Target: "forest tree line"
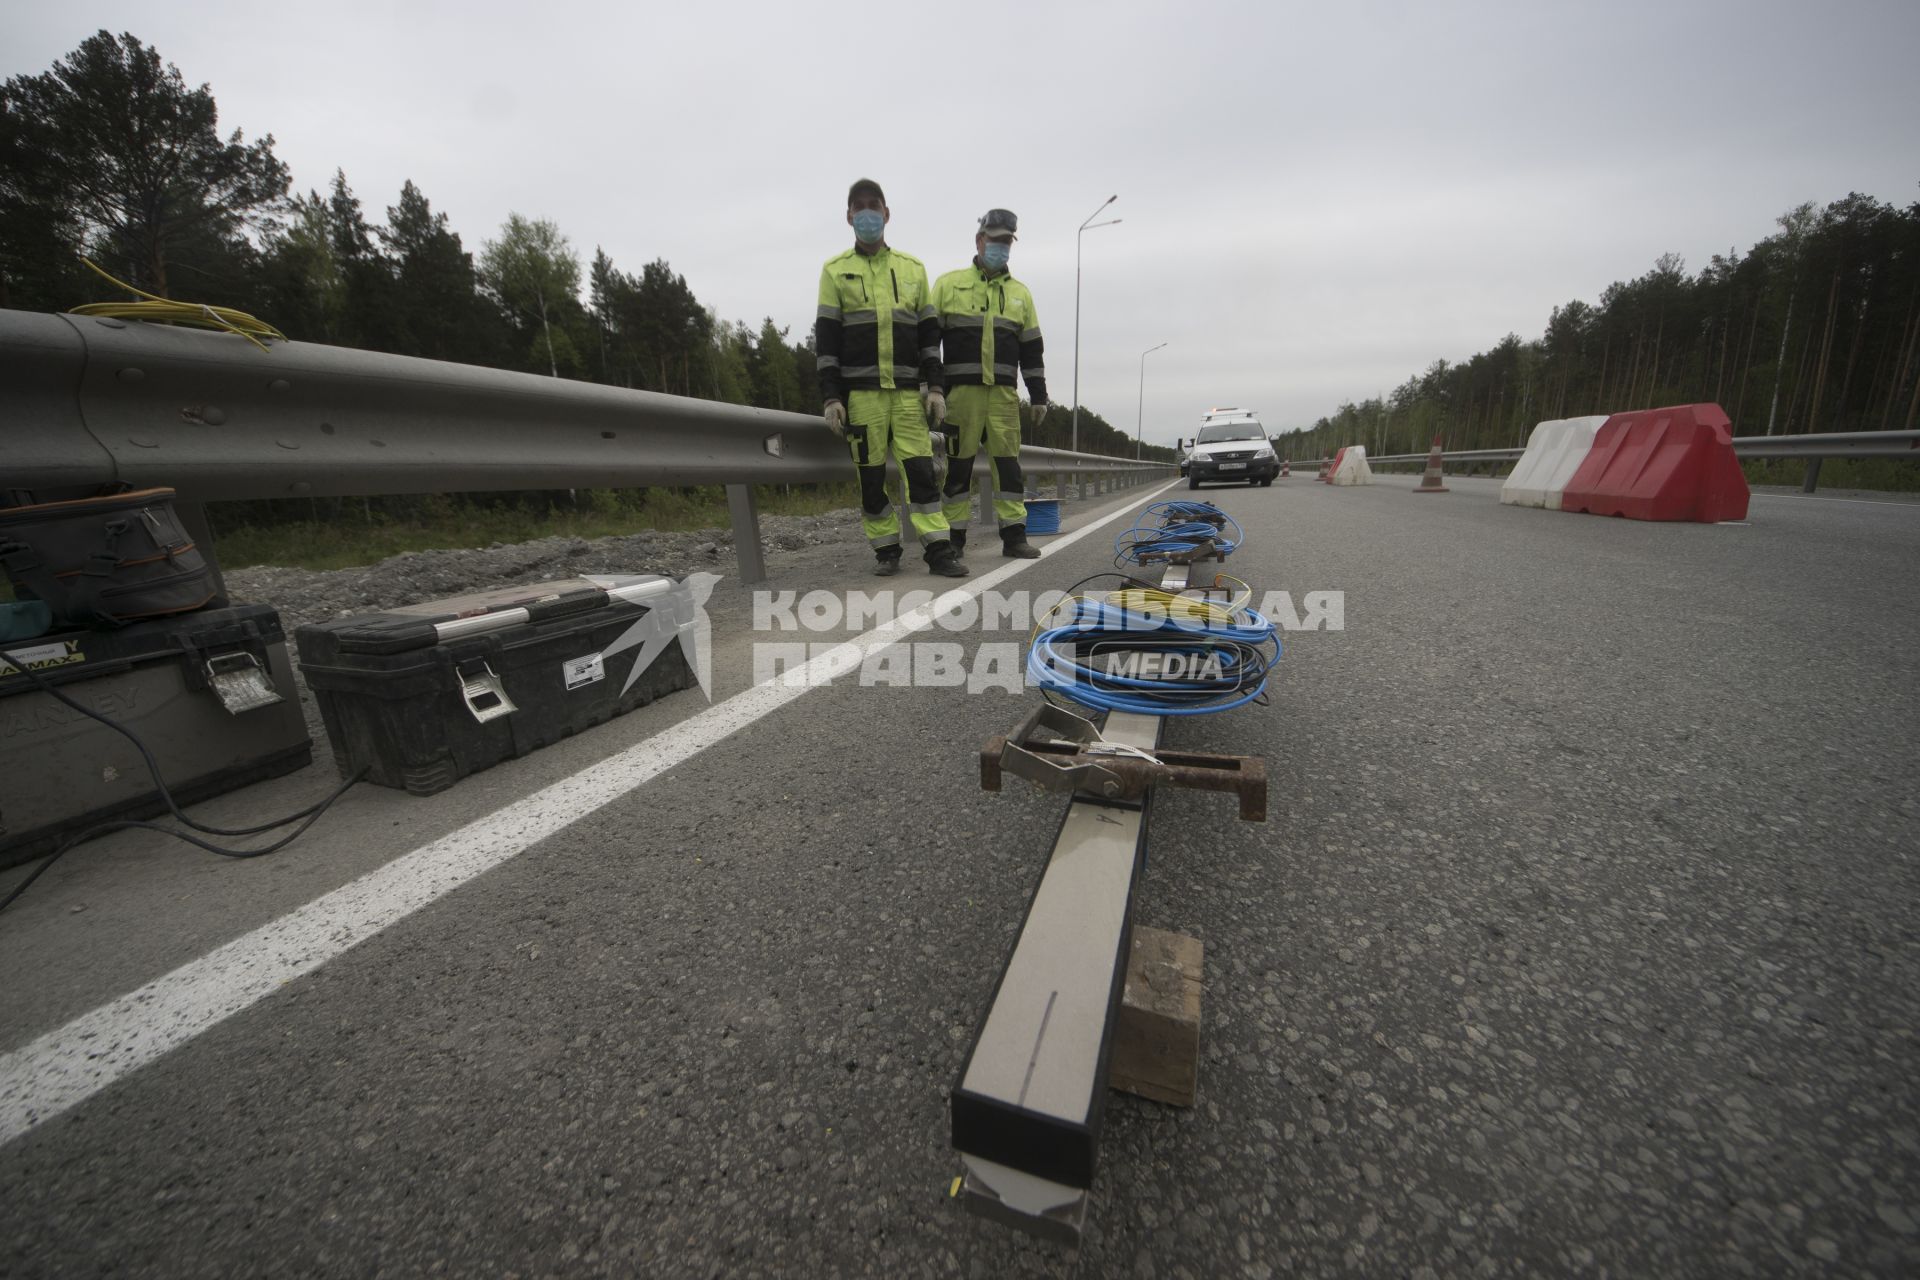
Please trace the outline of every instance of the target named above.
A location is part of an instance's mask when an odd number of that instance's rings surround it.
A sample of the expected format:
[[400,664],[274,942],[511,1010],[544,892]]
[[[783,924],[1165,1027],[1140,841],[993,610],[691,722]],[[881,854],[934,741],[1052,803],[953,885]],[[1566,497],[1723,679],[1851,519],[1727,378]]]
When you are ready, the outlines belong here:
[[[0,87],[0,307],[54,312],[119,295],[83,265],[84,256],[126,283],[161,297],[237,308],[261,317],[291,338],[803,413],[822,410],[809,335],[794,335],[768,318],[755,325],[721,319],[663,258],[626,271],[597,247],[587,265],[567,235],[551,221],[512,212],[496,236],[472,251],[420,188],[408,180],[383,212],[371,211],[339,169],[325,191],[295,192],[270,133],[250,141],[237,129],[222,137],[211,88],[193,85],[135,36],[101,31],[39,75],[13,77]],[[1082,451],[1133,456],[1133,439],[1083,407],[1079,435]],[[1069,415],[1058,409],[1029,416],[1028,442],[1066,447]],[[811,265],[798,264],[795,274],[811,299]]]
[[1778,217],[1779,230],[1742,254],[1732,248],[1692,274],[1678,255],[1663,254],[1643,276],[1610,285],[1594,304],[1576,299],[1553,309],[1541,338],[1527,342],[1510,333],[1491,349],[1458,363],[1438,360],[1385,395],[1343,405],[1290,440],[1293,457],[1311,457],[1356,443],[1379,455],[1424,452],[1435,435],[1451,450],[1518,447],[1538,421],[1699,402],[1717,402],[1727,411],[1737,436],[1915,428],[1920,415],[1920,201],[1902,209],[1854,192],[1822,207],[1806,203]]

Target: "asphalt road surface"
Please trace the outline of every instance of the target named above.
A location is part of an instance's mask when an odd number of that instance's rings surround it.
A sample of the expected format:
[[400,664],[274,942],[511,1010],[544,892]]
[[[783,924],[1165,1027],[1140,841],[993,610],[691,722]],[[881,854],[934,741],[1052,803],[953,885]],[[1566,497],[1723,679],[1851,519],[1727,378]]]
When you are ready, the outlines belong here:
[[[1266,489],[1208,491],[1248,534],[1230,568],[1262,590],[1345,592],[1344,630],[1289,633],[1270,705],[1174,724],[1168,745],[1266,757],[1271,820],[1241,824],[1226,796],[1160,794],[1136,920],[1200,937],[1207,947],[1200,1104],[1189,1111],[1113,1096],[1086,1240],[1073,1254],[966,1215],[951,1198],[945,1097],[1044,860],[1063,803],[1012,780],[1000,796],[977,790],[978,745],[1018,721],[1034,695],[834,684],[784,701],[633,786],[596,792],[575,822],[527,819],[525,847],[361,938],[305,934],[328,959],[0,1146],[0,1272],[11,1275],[497,1274],[998,1276],[1912,1274],[1920,1270],[1920,957],[1916,953],[1920,506],[1761,495],[1744,525],[1659,525],[1499,507],[1486,480],[1415,498],[1410,475],[1337,491],[1299,476]],[[499,809],[511,827],[536,795],[611,756],[639,762],[708,707],[691,691],[426,800],[362,787],[284,854],[234,865],[133,832],[77,850],[0,917],[0,1095],[34,1092],[32,1045],[99,1007]],[[728,582],[714,594],[716,702],[751,683],[755,635],[747,593]],[[852,542],[776,560],[777,589],[876,587]],[[1058,588],[1103,568],[1120,521],[1014,573],[1000,590]],[[327,766],[198,807],[213,822],[298,808],[331,784]],[[934,632],[909,639],[1006,642],[1024,632]],[[115,1036],[145,1035],[137,1009],[116,1014]],[[1067,532],[1112,508],[1073,507]]]

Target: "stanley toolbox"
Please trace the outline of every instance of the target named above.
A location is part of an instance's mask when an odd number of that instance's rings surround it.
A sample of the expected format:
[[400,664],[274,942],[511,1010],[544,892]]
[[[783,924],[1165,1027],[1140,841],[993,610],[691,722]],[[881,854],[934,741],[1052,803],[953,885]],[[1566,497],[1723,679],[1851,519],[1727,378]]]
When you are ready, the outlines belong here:
[[370,781],[421,795],[439,792],[466,775],[529,752],[696,683],[679,639],[696,632],[698,611],[687,587],[666,577],[586,578],[505,588],[300,627],[295,635],[301,672],[316,700],[343,776],[366,767]]
[[35,686],[17,663],[76,702],[131,729],[151,750],[177,803],[184,804],[303,767],[311,760],[311,744],[295,687],[279,617],[268,605],[244,605],[186,613],[109,630],[59,632],[0,646],[11,657],[0,660],[0,867],[50,851],[68,836],[108,820],[157,816],[167,810],[137,749],[127,738]]

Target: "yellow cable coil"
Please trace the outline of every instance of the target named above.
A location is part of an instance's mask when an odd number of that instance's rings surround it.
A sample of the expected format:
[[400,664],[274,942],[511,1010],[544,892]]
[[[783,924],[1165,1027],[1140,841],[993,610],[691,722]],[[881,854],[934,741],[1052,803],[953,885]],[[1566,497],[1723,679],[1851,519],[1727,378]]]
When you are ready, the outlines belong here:
[[263,338],[286,340],[285,335],[270,325],[247,313],[228,308],[169,300],[146,293],[113,277],[89,259],[82,257],[83,263],[108,282],[145,300],[138,302],[113,302],[85,304],[71,309],[70,314],[170,323],[214,329],[239,335],[264,351],[268,350]]
[[[1237,626],[1237,615],[1250,605],[1253,592],[1249,584],[1230,575],[1216,574],[1211,586],[1218,587],[1232,583],[1240,589],[1224,604],[1194,598],[1155,588],[1130,588],[1106,592],[1102,597],[1105,603],[1137,612],[1165,616],[1176,623],[1204,626],[1212,625]],[[1029,648],[1050,619],[1078,600],[1093,600],[1093,596],[1065,596],[1037,620],[1029,635]]]
[[1245,582],[1221,573],[1214,578],[1214,587],[1231,582],[1241,589],[1225,604],[1187,597],[1159,589],[1140,588],[1111,591],[1104,596],[1108,604],[1136,611],[1161,613],[1176,621],[1206,625],[1235,625],[1236,615],[1250,603],[1253,591]]

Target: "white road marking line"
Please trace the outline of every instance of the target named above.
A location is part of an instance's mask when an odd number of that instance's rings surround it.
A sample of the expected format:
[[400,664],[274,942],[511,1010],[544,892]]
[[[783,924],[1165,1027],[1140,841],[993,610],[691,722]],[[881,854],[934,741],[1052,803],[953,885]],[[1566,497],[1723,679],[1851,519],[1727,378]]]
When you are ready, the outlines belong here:
[[[0,1146],[10,1142],[407,916],[819,686],[806,678],[844,670],[850,654],[858,661],[931,626],[943,603],[982,592],[1040,562],[1015,560],[826,652],[768,682],[758,684],[644,740],[405,855],[0,1057]],[[1170,483],[1048,543],[1042,557],[1051,556],[1171,488]]]
[[1751,496],[1793,501],[1844,502],[1865,505],[1885,505],[1920,510],[1920,501],[1900,501],[1831,497],[1815,494],[1783,494],[1755,492]]

